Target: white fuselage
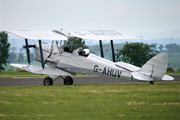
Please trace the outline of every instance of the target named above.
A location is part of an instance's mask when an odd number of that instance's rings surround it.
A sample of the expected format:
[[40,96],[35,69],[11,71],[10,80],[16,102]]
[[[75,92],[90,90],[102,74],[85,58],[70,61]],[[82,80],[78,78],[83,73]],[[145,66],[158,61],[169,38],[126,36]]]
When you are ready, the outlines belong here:
[[[46,45],[43,45],[43,53],[46,64],[47,64],[54,67],[67,71],[71,73],[78,73],[94,75],[99,75],[112,77],[121,78],[126,79],[124,78],[130,79],[131,77],[131,72],[128,71],[115,65],[115,63],[111,61],[98,56],[93,54],[89,54],[88,56],[82,56],[78,54],[76,50],[72,53],[62,51],[58,51],[58,49],[54,49],[51,55],[50,54],[51,50],[50,46]],[[36,57],[35,55],[36,60],[40,61],[38,46],[36,49]]]

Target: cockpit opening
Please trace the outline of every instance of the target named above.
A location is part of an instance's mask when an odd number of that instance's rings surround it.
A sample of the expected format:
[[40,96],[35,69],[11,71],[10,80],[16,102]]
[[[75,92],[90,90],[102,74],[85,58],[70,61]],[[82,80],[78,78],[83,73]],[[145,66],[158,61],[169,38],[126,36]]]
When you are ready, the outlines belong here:
[[87,57],[88,56],[90,52],[89,49],[85,48],[87,49],[84,49],[81,47],[77,49],[77,51],[79,55]]

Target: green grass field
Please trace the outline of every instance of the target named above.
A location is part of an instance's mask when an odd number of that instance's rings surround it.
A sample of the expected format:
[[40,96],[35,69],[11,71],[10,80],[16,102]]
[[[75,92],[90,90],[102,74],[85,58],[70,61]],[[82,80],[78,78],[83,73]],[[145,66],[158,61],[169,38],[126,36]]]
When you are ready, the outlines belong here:
[[126,120],[180,120],[180,82],[166,82],[156,83],[152,85],[140,82],[135,83],[108,84],[92,85],[77,85],[67,86],[59,85],[47,87],[43,86],[0,86],[0,119],[7,119],[14,120],[27,119],[31,120],[31,119],[54,120],[54,119],[59,120],[117,120],[121,119]]
[[44,77],[49,75],[33,74],[35,73],[25,72],[0,72],[0,78],[6,78],[19,77]]

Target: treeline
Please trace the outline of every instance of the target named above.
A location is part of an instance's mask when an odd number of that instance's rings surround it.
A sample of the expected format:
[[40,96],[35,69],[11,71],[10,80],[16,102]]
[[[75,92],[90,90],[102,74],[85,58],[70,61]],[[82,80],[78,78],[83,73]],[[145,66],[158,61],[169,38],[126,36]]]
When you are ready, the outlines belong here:
[[167,56],[180,56],[180,45],[179,45],[175,43],[173,44],[168,44],[164,46],[163,45],[159,45],[159,47],[158,47],[160,52],[165,52],[169,55]]
[[[16,47],[10,47],[8,59],[8,63],[22,63],[27,62],[27,55],[23,48],[20,48],[18,52]],[[30,53],[31,62],[34,62],[35,61],[34,54],[35,53]]]
[[[156,44],[152,44],[150,45],[154,45],[154,49],[160,52],[164,52],[168,54],[168,56],[180,56],[180,45],[179,45],[175,43],[171,44],[168,44],[163,46],[162,44],[158,45]],[[105,55],[110,58],[111,58],[111,53],[112,55],[111,51],[111,47],[110,43],[108,44],[104,44],[103,47],[104,53],[108,55]],[[91,52],[96,54],[99,55],[100,55],[99,45],[91,45],[93,46],[88,46]],[[118,44],[114,44],[115,52],[116,54],[117,50],[119,50],[123,48],[123,46],[127,43],[120,43]]]
[[[160,44],[161,45],[154,44],[150,44],[154,46],[153,48],[155,51],[159,51],[161,53],[163,52],[167,54],[169,58],[168,66],[174,70],[176,71],[180,71],[180,45],[179,45],[175,43],[173,44],[162,45]],[[109,44],[105,44],[103,45],[103,49],[105,57],[106,58],[110,60],[112,60],[112,54],[110,42]],[[95,53],[95,54],[100,56],[100,52],[99,45],[91,45],[93,46],[88,46],[91,52],[91,53]],[[117,44],[114,44],[115,52],[116,54],[117,52],[117,51],[122,49],[126,43],[121,43]],[[117,59],[116,57],[116,61],[120,61]]]

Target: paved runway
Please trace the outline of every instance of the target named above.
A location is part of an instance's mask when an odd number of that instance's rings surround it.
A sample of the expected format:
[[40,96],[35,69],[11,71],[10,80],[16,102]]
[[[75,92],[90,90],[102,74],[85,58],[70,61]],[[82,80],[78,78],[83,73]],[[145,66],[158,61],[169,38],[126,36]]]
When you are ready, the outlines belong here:
[[[74,81],[74,84],[109,84],[116,83],[129,82],[133,82],[130,80],[121,80],[114,78],[109,77],[95,76],[90,76],[76,77],[77,76],[73,77]],[[0,78],[0,86],[6,86],[23,85],[43,85],[43,82],[44,78]],[[54,81],[55,86],[57,84],[63,84],[63,79],[61,78],[57,79],[59,80]],[[174,75],[175,80],[173,81],[180,81],[180,75]]]

